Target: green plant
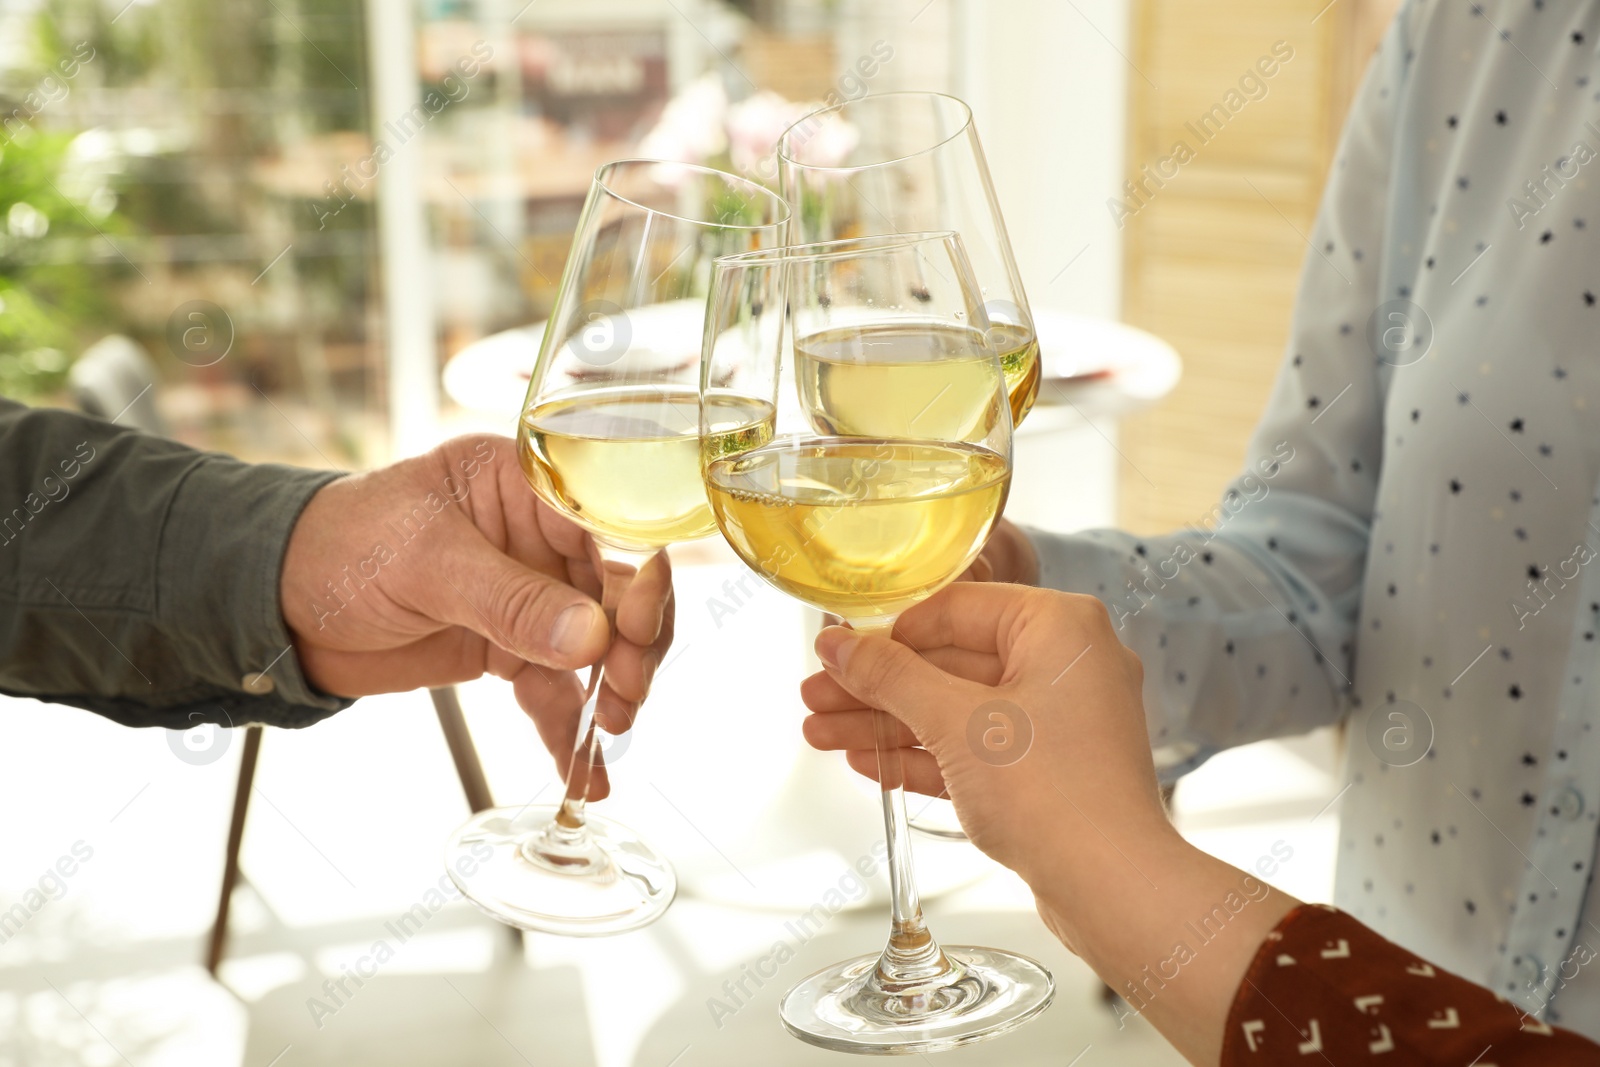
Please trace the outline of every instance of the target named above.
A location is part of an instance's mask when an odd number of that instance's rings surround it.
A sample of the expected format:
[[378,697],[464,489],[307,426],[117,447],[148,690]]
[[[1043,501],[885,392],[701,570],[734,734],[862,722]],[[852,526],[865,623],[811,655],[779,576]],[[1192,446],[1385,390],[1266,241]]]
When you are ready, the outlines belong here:
[[113,326],[116,311],[106,295],[107,268],[86,266],[81,259],[107,239],[103,235],[124,229],[113,210],[91,219],[92,208],[75,203],[62,191],[64,163],[73,136],[64,133],[27,131],[0,145],[0,394],[28,398],[46,395],[60,388],[76,350]]

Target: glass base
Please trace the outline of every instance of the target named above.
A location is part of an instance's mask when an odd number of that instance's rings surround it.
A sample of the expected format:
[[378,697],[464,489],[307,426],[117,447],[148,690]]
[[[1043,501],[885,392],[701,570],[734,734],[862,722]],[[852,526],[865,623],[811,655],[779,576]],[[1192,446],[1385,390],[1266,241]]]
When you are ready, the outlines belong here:
[[644,927],[661,917],[676,896],[677,878],[669,862],[624,825],[587,812],[585,832],[564,829],[553,822],[560,806],[542,805],[522,808],[494,808],[477,813],[451,836],[446,845],[445,866],[459,890],[479,909],[503,923],[529,930],[575,937],[613,935]]
[[860,956],[808,976],[786,994],[779,1008],[783,1024],[796,1038],[839,1052],[883,1055],[928,1053],[946,1050],[1007,1033],[1042,1012],[1054,998],[1053,978],[1043,966],[1024,956],[988,948],[960,945],[943,947],[954,972],[923,983],[886,992],[875,980],[879,954]]

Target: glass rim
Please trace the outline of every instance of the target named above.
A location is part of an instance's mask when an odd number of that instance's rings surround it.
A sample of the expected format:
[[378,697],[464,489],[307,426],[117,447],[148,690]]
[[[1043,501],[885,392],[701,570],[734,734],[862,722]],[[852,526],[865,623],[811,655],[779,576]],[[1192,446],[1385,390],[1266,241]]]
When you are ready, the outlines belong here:
[[[950,94],[923,90],[897,90],[888,92],[867,94],[854,100],[845,101],[809,112],[786,127],[777,142],[777,152],[779,160],[810,171],[843,173],[868,170],[901,162],[936,151],[972,129],[975,120],[970,107],[965,101]],[[824,115],[869,102],[887,100],[895,97],[916,97],[954,104],[964,117],[959,127],[947,137],[925,147],[893,157],[862,164],[831,166],[804,163],[794,157],[788,150],[789,135],[802,124]]]
[[[594,186],[616,200],[647,213],[694,225],[727,229],[760,230],[786,227],[791,220],[791,211],[786,200],[763,185],[739,175],[711,167],[682,161],[641,157],[628,157],[603,163],[595,170],[592,180]],[[607,181],[615,172],[649,165],[673,167],[698,173],[702,176],[719,178],[730,185],[743,186],[754,191],[758,199],[763,198],[780,209],[774,221],[758,223],[729,222],[691,217],[647,205],[621,193]]]
[[851,257],[861,251],[912,246],[935,242],[961,244],[959,233],[953,230],[899,232],[892,234],[868,235],[817,242],[775,246],[717,257],[713,264],[718,271],[769,263],[822,262]]

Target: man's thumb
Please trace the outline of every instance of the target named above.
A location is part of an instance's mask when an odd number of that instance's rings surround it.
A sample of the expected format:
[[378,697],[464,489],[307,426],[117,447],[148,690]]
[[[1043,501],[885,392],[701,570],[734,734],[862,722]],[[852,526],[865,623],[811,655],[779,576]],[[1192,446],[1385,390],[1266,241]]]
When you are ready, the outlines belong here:
[[485,544],[482,551],[470,552],[442,595],[441,618],[469,629],[527,661],[559,669],[572,669],[598,661],[610,642],[610,630],[601,607],[590,598],[561,581],[523,565]]

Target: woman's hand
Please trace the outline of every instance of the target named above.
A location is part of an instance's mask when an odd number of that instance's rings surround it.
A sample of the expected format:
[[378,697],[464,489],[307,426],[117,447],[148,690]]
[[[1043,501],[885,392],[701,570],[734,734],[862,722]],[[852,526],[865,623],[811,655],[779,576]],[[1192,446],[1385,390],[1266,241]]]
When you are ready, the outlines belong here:
[[[906,782],[927,793],[945,787],[973,844],[1024,877],[1047,925],[1195,1063],[1216,1063],[1227,1014],[1244,974],[1266,936],[1298,901],[1191,847],[1170,826],[1159,796],[1141,700],[1142,670],[1136,656],[1119,643],[1105,608],[1093,597],[985,583],[957,583],[902,615],[892,640],[830,626],[815,644],[826,670],[806,680],[801,695],[812,712],[804,731],[821,748],[843,737],[854,769],[877,778],[871,715],[887,712],[897,721]],[[1200,941],[1195,923],[1219,932]]]
[[1040,567],[1037,551],[1026,533],[1019,527],[1007,520],[1002,519],[996,524],[979,556],[962,576],[962,580],[1030,585],[1037,585],[1039,581]]
[[[423,456],[330,483],[313,496],[291,534],[280,581],[281,606],[306,678],[323,692],[352,697],[459,683],[490,673],[507,680],[564,774],[573,748],[584,688],[574,671],[606,657],[605,679],[596,713],[600,726],[613,733],[628,730],[673,637],[671,569],[663,553],[641,568],[618,607],[614,642],[600,606],[599,562],[588,534],[534,497],[517,463],[513,440],[484,435],[452,439]],[[598,767],[588,795],[597,800],[609,792],[604,769]]]
[[1093,597],[986,583],[956,584],[901,616],[892,641],[833,627],[820,634],[816,648],[827,669],[804,682],[801,696],[813,713],[803,726],[807,740],[820,749],[845,748],[852,768],[877,779],[873,716],[887,711],[897,719],[906,787],[932,795],[947,790],[967,831],[979,848],[1025,875],[1039,864],[1039,827],[1056,824],[1075,806],[1108,833],[1171,834],[1159,796],[1141,701],[1142,669],[1137,657],[1119,642],[1104,607]]

